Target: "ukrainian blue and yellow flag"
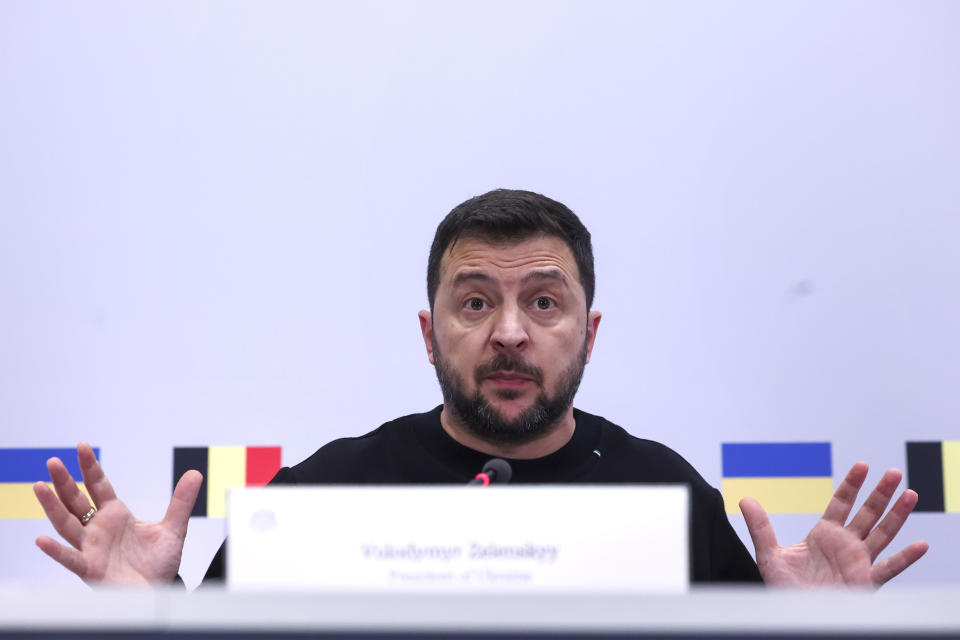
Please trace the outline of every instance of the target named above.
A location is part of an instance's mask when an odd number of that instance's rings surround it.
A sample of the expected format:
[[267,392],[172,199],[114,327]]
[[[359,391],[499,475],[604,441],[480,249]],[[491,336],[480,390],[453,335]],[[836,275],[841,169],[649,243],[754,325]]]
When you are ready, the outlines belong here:
[[[88,495],[83,482],[77,459],[77,452],[75,448],[0,448],[0,519],[42,519],[46,517],[42,508],[35,496],[32,487],[35,482],[44,481],[52,486],[46,464],[47,458],[56,457],[61,459],[83,493]],[[96,459],[100,459],[100,448],[93,448]]]
[[739,500],[744,497],[754,497],[768,513],[823,513],[833,493],[831,444],[827,442],[799,442],[795,443],[722,443],[722,461],[723,473],[722,492],[727,513],[740,514]]

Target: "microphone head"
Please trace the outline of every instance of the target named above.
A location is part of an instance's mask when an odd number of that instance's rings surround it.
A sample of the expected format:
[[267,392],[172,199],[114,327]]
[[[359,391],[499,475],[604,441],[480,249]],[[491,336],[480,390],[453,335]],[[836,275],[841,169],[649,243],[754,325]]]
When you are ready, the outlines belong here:
[[482,472],[488,475],[493,483],[508,483],[512,475],[512,470],[508,462],[502,459],[494,458],[485,463]]

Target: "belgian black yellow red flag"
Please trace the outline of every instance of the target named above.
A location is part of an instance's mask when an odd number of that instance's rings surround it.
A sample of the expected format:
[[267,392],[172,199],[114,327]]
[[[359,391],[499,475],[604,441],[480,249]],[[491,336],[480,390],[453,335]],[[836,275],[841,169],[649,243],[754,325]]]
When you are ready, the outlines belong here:
[[960,441],[906,442],[907,478],[908,487],[918,493],[919,499],[914,511],[960,513]]
[[226,494],[228,489],[233,487],[262,486],[268,483],[281,467],[281,446],[260,447],[222,446],[218,447],[175,447],[173,457],[173,487],[186,470],[195,469],[203,474],[204,480],[191,516],[208,517],[224,517],[226,510]]

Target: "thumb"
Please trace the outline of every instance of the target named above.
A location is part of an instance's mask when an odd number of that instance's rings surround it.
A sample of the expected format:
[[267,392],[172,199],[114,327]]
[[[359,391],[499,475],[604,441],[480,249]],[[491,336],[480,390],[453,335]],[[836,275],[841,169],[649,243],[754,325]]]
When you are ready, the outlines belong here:
[[180,479],[177,484],[163,520],[163,524],[174,529],[181,536],[185,535],[189,519],[203,482],[203,475],[195,470],[188,470]]
[[776,535],[765,511],[757,500],[748,496],[739,501],[739,506],[755,547],[758,563],[763,555],[777,548],[778,544]]

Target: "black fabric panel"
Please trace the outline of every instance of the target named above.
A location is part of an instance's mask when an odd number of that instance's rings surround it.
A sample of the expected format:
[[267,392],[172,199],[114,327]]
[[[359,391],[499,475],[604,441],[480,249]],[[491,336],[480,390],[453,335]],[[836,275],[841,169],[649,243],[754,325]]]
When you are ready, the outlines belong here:
[[907,469],[907,486],[918,493],[919,499],[914,511],[941,512],[945,511],[944,492],[944,482],[942,458],[942,442],[907,442],[906,447]]
[[173,466],[173,488],[181,477],[186,471],[193,469],[199,471],[203,476],[203,481],[191,515],[203,517],[207,516],[207,487],[208,465],[208,447],[176,447],[174,451]]

